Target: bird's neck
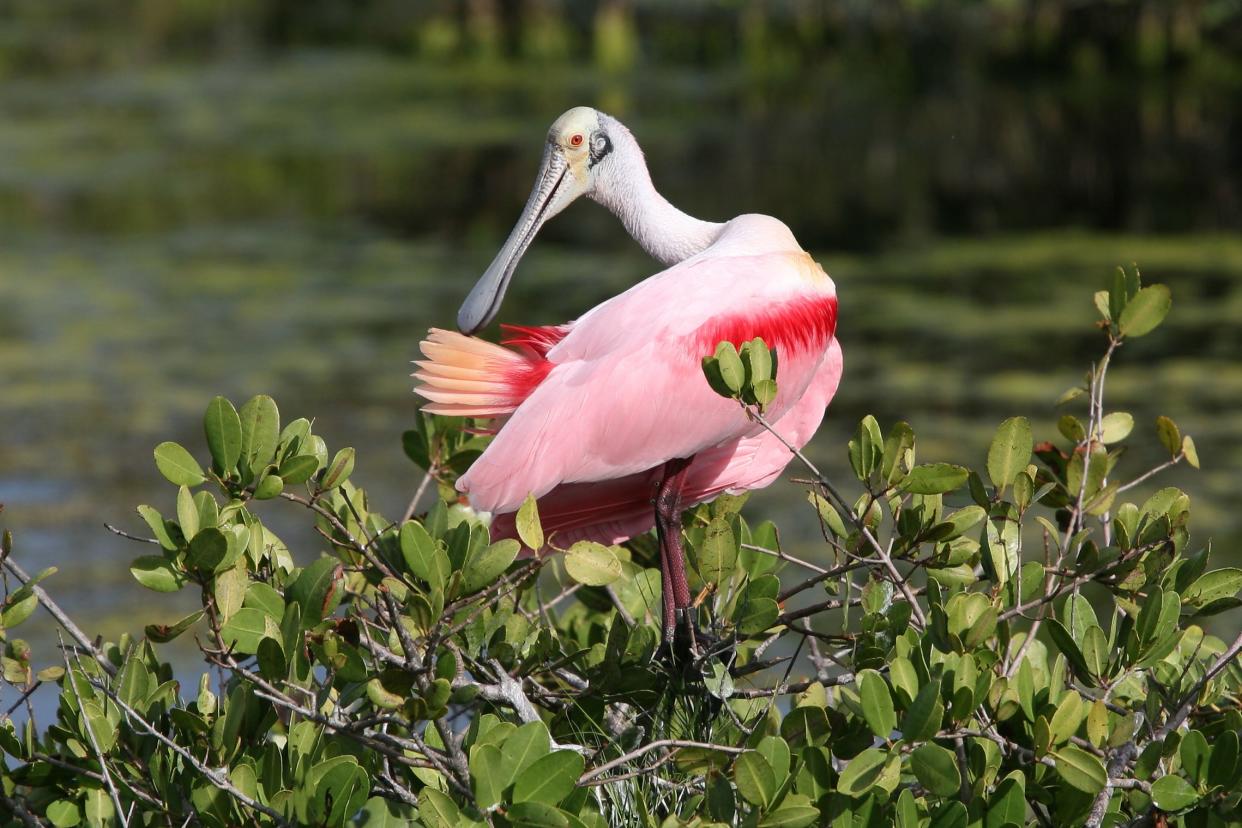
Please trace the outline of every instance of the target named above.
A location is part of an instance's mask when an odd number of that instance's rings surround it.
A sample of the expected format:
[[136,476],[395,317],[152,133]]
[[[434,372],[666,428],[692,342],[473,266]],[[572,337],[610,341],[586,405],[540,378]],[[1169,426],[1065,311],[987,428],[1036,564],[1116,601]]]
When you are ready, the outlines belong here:
[[656,190],[639,147],[627,129],[613,129],[614,154],[605,186],[599,186],[591,196],[619,218],[632,237],[654,258],[667,265],[683,261],[707,248],[719,237],[724,224],[699,220],[676,208]]

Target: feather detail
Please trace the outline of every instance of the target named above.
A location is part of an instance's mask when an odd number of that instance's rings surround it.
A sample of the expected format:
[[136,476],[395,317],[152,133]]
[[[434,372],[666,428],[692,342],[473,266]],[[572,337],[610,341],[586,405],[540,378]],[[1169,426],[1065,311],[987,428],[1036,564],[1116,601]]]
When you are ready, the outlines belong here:
[[435,414],[481,418],[494,418],[512,413],[546,377],[553,365],[532,349],[521,352],[452,331],[431,329],[419,347],[426,359],[415,361],[418,370],[411,374],[418,382],[414,390],[428,401],[422,411]]
[[513,346],[527,350],[540,357],[546,357],[547,352],[564,338],[572,328],[572,323],[553,326],[524,326],[505,324],[501,324],[502,333],[501,344]]

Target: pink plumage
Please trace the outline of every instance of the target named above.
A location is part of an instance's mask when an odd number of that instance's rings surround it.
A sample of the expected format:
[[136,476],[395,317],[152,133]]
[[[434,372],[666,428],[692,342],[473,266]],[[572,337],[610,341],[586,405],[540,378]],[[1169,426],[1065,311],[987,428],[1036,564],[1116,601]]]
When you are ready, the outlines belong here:
[[[476,508],[496,513],[514,512],[529,493],[539,498],[561,484],[612,480],[655,468],[672,458],[688,458],[701,451],[754,435],[760,430],[734,402],[717,396],[702,377],[701,358],[715,348],[707,342],[722,333],[738,342],[765,334],[779,356],[778,394],[768,411],[777,420],[803,395],[831,343],[837,316],[833,283],[796,244],[751,255],[732,255],[729,223],[720,240],[707,251],[642,282],[584,314],[546,354],[546,375],[514,409],[490,446],[457,483]],[[507,403],[513,399],[514,376],[526,377],[535,371],[510,360],[504,368],[508,391],[494,395]],[[769,247],[793,240],[783,225],[769,219]],[[471,404],[485,400],[473,385],[460,398]],[[423,394],[446,404],[442,391]],[[746,234],[753,250],[756,233]]]
[[[725,492],[767,486],[789,462],[792,452],[737,404],[714,393],[702,375],[701,360],[723,340],[737,344],[759,337],[779,355],[778,392],[765,411],[779,434],[799,448],[811,438],[841,377],[841,354],[835,340],[837,302],[834,283],[800,247],[785,224],[764,215],[744,215],[722,224],[698,220],[674,208],[654,189],[636,141],[623,124],[596,110],[580,107],[563,114],[550,130],[535,186],[516,227],[457,313],[461,335],[434,329],[424,341],[416,375],[428,412],[497,419],[496,438],[456,484],[476,509],[494,513],[494,535],[512,534],[512,515],[531,494],[540,500],[541,519],[549,537],[563,545],[583,537],[613,543],[655,527],[660,538],[664,637],[671,644],[680,629],[693,651],[696,636],[681,546],[681,509]],[[506,327],[505,347],[469,337],[494,319],[520,257],[544,221],[584,194],[609,208],[646,250],[669,267],[567,324],[553,327]]]
[[[651,530],[656,522],[651,504],[663,470],[659,467],[609,481],[560,485],[539,499],[538,507],[541,523],[550,544],[564,548],[581,539],[608,544],[619,543]],[[691,464],[684,492],[684,502],[687,507],[713,499],[723,493],[736,494],[765,487],[774,481],[794,457],[784,443],[767,431],[758,435],[730,442],[697,454]],[[774,425],[774,431],[796,449],[804,448],[819,427],[826,408],[837,390],[842,372],[842,352],[835,339],[805,394]],[[492,539],[517,538],[514,513],[497,515],[492,524]]]

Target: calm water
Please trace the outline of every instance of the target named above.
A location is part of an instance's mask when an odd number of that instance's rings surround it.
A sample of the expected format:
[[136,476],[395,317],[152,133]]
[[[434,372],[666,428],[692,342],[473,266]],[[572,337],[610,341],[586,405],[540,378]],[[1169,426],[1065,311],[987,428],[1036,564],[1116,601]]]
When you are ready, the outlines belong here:
[[[427,325],[451,325],[457,304],[490,259],[525,197],[548,122],[568,105],[596,101],[626,116],[647,149],[656,178],[673,200],[710,219],[758,209],[787,219],[838,282],[847,376],[812,451],[832,475],[846,476],[845,440],[863,413],[914,424],[922,458],[982,463],[994,424],[1015,413],[1033,417],[1039,439],[1055,435],[1053,402],[1099,351],[1090,297],[1117,264],[1138,261],[1148,280],[1169,283],[1176,303],[1167,328],[1122,350],[1111,378],[1110,405],[1134,412],[1142,439],[1122,467],[1135,473],[1160,457],[1151,424],[1157,414],[1173,416],[1197,440],[1204,471],[1179,470],[1165,479],[1193,493],[1196,534],[1227,553],[1242,534],[1236,469],[1242,468],[1242,328],[1242,240],[1233,235],[1140,233],[1134,228],[1180,226],[1156,220],[1160,200],[1144,189],[1139,212],[1088,231],[1047,226],[1057,204],[1077,200],[1078,179],[1055,182],[1022,214],[1020,192],[1038,193],[1058,154],[1076,158],[1071,129],[1031,131],[1032,115],[993,88],[978,97],[1028,154],[1009,165],[988,124],[953,120],[972,104],[937,91],[869,98],[883,79],[828,73],[816,78],[818,93],[739,86],[728,76],[668,72],[617,85],[588,73],[552,75],[528,67],[486,76],[364,55],[298,54],[270,63],[172,67],[7,83],[0,93],[0,495],[19,559],[29,570],[56,563],[62,573],[46,585],[92,629],[111,635],[184,615],[192,598],[140,591],[121,564],[144,550],[105,531],[104,521],[141,532],[135,504],[170,510],[174,493],[150,460],[156,442],[176,438],[202,455],[201,412],[212,395],[273,394],[286,418],[311,416],[332,447],[358,447],[357,479],[387,515],[399,513],[420,475],[400,452],[400,435],[415,413],[407,365]],[[608,215],[583,203],[552,223],[522,266],[502,318],[544,324],[570,318],[655,270]],[[993,169],[1019,178],[1006,201],[993,203],[975,193],[957,210],[950,181],[978,150]],[[790,540],[808,542],[813,530],[799,493],[784,483],[756,500],[752,511],[777,516]],[[319,551],[291,504],[266,510],[305,562]],[[1177,192],[1187,216],[1208,208],[1187,202],[1195,176]],[[1158,122],[1149,149],[1163,154]],[[1043,88],[1044,105],[1063,100]]]

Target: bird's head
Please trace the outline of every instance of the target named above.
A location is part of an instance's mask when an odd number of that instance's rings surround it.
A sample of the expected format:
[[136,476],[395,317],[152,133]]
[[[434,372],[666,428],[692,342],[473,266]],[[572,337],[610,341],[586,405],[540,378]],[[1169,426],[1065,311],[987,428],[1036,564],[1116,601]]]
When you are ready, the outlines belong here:
[[504,245],[464,302],[458,313],[458,327],[463,333],[471,334],[484,327],[495,317],[517,264],[543,223],[583,195],[593,195],[610,168],[614,143],[618,130],[624,130],[614,119],[590,107],[574,107],[556,119],[549,131],[536,181],[522,214]]

